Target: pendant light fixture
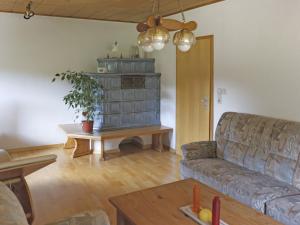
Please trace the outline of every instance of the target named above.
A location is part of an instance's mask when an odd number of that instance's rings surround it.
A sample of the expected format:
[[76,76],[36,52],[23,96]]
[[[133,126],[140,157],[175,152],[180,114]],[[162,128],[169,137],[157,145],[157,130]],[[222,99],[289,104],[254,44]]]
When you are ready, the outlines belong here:
[[179,31],[174,34],[173,42],[177,47],[180,51],[185,52],[189,51],[191,47],[195,44],[195,37],[193,33],[187,30],[184,29]]
[[195,42],[195,38],[192,32],[194,30],[197,28],[197,22],[191,21],[186,23],[182,7],[181,8],[180,0],[178,0],[178,5],[180,9],[182,17],[182,22],[172,19],[165,19],[160,16],[159,12],[160,4],[160,0],[153,0],[152,15],[148,17],[146,23],[140,23],[137,25],[137,29],[140,33],[138,37],[138,45],[146,52],[151,52],[155,50],[162,50],[169,41],[170,39],[169,31],[177,31],[173,38],[173,42],[177,47],[180,51],[185,52],[189,50]]
[[153,26],[155,27],[151,28],[147,31],[149,36],[151,40],[152,45],[155,50],[162,50],[169,41],[170,39],[169,31],[165,28],[161,26]]
[[[169,31],[167,29],[160,25],[159,21],[160,15],[160,2],[161,1],[157,0],[157,2],[154,0],[153,2],[153,6],[152,13],[155,14],[153,26],[147,30],[148,36],[150,37],[152,46],[156,50],[162,50],[169,41],[170,39]],[[155,13],[156,11],[156,15]]]
[[145,32],[141,32],[138,37],[138,45],[141,46],[144,51],[149,53],[154,51],[154,47],[152,45],[152,41],[148,33],[147,32],[146,30]]
[[[183,30],[178,31],[174,34],[173,41],[173,42],[177,47],[180,51],[185,52],[189,51],[193,44],[194,45],[196,41],[194,34],[190,31],[186,29],[181,29]],[[181,5],[180,0],[178,0],[178,6],[180,7],[182,19],[183,23],[186,23],[185,17],[183,11],[183,9]]]

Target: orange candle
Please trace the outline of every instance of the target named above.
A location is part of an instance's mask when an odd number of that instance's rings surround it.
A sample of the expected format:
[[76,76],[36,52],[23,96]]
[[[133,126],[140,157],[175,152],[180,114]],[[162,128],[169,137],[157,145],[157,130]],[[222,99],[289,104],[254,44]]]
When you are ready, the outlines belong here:
[[199,184],[195,184],[193,188],[193,212],[195,213],[199,213],[200,209],[200,186]]

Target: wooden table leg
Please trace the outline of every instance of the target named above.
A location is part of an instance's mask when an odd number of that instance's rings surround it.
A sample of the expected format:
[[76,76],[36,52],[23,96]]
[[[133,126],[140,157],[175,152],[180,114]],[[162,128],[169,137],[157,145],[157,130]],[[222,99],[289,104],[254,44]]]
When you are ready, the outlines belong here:
[[90,148],[90,140],[88,139],[82,139],[77,138],[73,139],[75,140],[75,145],[72,156],[74,158],[86,155],[93,153],[92,152]]
[[68,138],[65,144],[64,145],[64,149],[74,149],[75,147],[75,140],[72,138]]
[[153,149],[158,151],[161,152],[164,150],[163,143],[163,139],[162,141],[163,135],[164,134],[160,133],[158,134],[153,134],[152,137],[152,147]]
[[103,161],[105,161],[105,153],[104,144],[104,140],[99,141],[101,142],[100,156],[100,160]]

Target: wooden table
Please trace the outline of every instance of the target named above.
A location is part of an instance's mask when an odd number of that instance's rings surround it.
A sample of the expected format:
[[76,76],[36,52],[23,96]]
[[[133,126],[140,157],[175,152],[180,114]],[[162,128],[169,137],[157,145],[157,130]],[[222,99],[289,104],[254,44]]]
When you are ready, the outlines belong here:
[[[165,185],[115,197],[110,198],[110,202],[114,205],[117,210],[117,225],[195,225],[196,223],[179,211],[179,207],[191,204],[192,202],[192,193],[193,185],[198,182],[192,179],[189,179]],[[224,195],[209,187],[200,183],[201,191],[200,203],[202,207],[211,209],[212,200],[215,196],[219,196],[221,200],[221,219],[230,225],[277,225],[282,224],[260,213],[249,207],[244,205],[229,197]]]
[[147,135],[152,135],[152,148],[161,152],[170,146],[163,146],[163,138],[168,139],[168,134],[174,129],[164,126],[153,126],[138,128],[123,129],[117,130],[99,132],[95,132],[91,134],[83,132],[80,124],[64,124],[59,126],[67,135],[68,139],[65,145],[65,148],[73,148],[73,155],[72,153],[73,158],[78,157],[89,154],[91,154],[92,150],[91,145],[91,141],[100,141],[101,145],[100,146],[100,152],[101,154],[100,159],[105,160],[104,140],[107,140],[119,138],[127,138],[136,136]]

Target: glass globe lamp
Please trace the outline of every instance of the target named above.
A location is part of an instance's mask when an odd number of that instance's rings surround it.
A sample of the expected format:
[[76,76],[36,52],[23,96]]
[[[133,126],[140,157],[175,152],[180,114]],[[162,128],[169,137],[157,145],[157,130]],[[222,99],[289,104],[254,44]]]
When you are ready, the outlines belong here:
[[165,28],[161,26],[156,26],[154,27],[149,29],[147,32],[151,38],[152,45],[155,50],[162,50],[169,41],[170,40],[170,36],[168,30]]
[[152,52],[154,49],[152,45],[151,36],[149,36],[148,32],[142,32],[138,35],[138,39],[137,42],[139,46],[141,46],[142,49],[146,52]]
[[193,44],[194,46],[195,42],[195,37],[193,33],[187,30],[180,30],[174,34],[173,42],[177,47],[180,51],[185,52],[189,51]]

